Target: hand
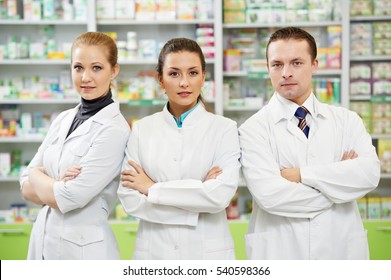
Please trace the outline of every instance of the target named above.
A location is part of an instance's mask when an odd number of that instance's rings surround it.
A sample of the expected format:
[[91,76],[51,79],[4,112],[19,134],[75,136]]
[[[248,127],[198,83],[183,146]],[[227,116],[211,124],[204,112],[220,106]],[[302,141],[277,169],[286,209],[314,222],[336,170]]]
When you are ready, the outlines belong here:
[[73,166],[67,170],[64,174],[64,176],[60,180],[65,182],[73,179],[77,177],[81,172],[81,167],[79,166]]
[[281,176],[289,181],[299,183],[301,182],[300,168],[285,168],[287,169],[282,169],[280,172]]
[[352,159],[354,159],[358,157],[358,154],[353,150],[348,151],[344,152],[344,153],[342,157],[341,161]]
[[218,175],[222,174],[223,170],[219,167],[217,166],[215,166],[211,168],[208,173],[204,181],[204,182],[211,179],[216,179]]
[[148,195],[149,189],[155,182],[152,180],[150,178],[138,164],[132,161],[128,161],[129,165],[133,167],[135,171],[131,170],[122,170],[120,179],[122,182],[122,186],[130,188],[136,190],[145,195]]

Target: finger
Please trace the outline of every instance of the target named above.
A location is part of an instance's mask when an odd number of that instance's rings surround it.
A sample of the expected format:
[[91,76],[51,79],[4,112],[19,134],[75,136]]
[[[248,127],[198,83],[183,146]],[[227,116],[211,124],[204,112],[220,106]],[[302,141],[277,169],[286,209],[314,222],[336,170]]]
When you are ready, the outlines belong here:
[[133,167],[137,172],[138,173],[140,174],[144,172],[143,170],[136,162],[132,161],[128,161],[129,165]]
[[342,160],[346,160],[347,158],[347,156],[348,152],[344,152],[342,158]]
[[121,177],[120,175],[120,180],[123,181],[134,182],[134,178],[133,176],[123,175]]
[[137,175],[137,172],[132,170],[123,170],[121,173],[122,175],[135,176]]

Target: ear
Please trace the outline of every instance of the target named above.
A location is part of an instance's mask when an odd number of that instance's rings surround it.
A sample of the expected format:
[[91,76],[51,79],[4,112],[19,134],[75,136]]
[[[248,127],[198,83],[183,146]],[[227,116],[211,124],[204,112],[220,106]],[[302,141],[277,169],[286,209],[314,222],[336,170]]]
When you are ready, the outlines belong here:
[[313,74],[317,71],[318,67],[318,60],[316,57],[313,62],[312,67],[313,71],[312,69],[312,74]]
[[114,80],[119,73],[120,72],[120,68],[119,64],[116,64],[112,69],[111,80]]
[[203,71],[202,75],[203,81],[202,86],[204,86],[204,84],[206,76],[206,71]]
[[161,89],[164,90],[164,84],[163,79],[161,75],[157,74],[157,80]]

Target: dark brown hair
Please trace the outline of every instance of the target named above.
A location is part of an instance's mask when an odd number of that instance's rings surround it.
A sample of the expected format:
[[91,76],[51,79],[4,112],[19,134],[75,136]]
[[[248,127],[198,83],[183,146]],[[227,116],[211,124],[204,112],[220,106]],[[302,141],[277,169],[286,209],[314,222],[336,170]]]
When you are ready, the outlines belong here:
[[[163,68],[167,54],[187,51],[186,52],[196,53],[199,57],[201,64],[202,71],[205,72],[206,70],[206,64],[204,55],[198,43],[191,39],[185,38],[173,38],[165,43],[165,44],[160,52],[156,69],[158,76],[161,77],[163,76]],[[205,104],[205,102],[200,94],[198,98],[201,102]]]
[[286,40],[290,39],[299,40],[305,40],[308,44],[309,48],[309,52],[311,56],[311,60],[313,61],[317,56],[317,49],[316,42],[313,36],[306,31],[300,28],[294,27],[287,27],[279,29],[272,34],[268,42],[266,50],[266,58],[268,62],[268,50],[270,43],[280,40]]

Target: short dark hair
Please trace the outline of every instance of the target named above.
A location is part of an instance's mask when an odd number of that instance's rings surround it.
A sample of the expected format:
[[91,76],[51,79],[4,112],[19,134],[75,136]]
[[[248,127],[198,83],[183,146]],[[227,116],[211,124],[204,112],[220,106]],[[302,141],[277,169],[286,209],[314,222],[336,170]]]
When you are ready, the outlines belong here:
[[273,33],[269,39],[266,49],[266,58],[268,61],[268,51],[270,43],[280,40],[286,40],[290,39],[299,40],[304,40],[308,43],[309,47],[309,51],[311,56],[312,62],[317,56],[317,49],[316,42],[314,38],[311,34],[304,30],[300,28],[296,27],[285,27],[280,29],[279,29]]

